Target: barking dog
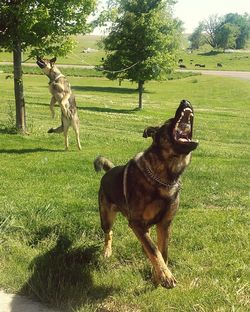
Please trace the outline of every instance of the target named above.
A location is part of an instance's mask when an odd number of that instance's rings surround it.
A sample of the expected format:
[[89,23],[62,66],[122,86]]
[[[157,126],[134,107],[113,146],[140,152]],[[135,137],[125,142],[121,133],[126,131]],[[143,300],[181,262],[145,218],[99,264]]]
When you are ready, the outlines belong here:
[[[95,159],[94,166],[96,171],[103,169],[107,171],[101,180],[99,192],[99,208],[102,228],[105,234],[105,241],[104,256],[109,257],[112,251],[111,247],[112,241],[112,226],[117,212],[120,211],[128,220],[129,225],[141,243],[147,255],[153,266],[154,272],[154,277],[156,282],[167,288],[172,288],[176,286],[176,281],[174,277],[167,266],[170,225],[177,210],[179,204],[180,176],[191,160],[191,151],[197,148],[198,142],[192,141],[193,123],[194,113],[190,102],[182,100],[175,114],[174,118],[170,119],[160,127],[149,127],[144,130],[143,137],[152,137],[153,141],[151,145],[148,149],[132,158],[126,165],[120,166],[115,166],[107,159],[100,156]],[[149,234],[149,229],[152,225],[156,225],[157,231],[157,245],[154,244]]]
[[61,118],[62,122],[61,126],[55,128],[51,128],[47,133],[59,133],[64,132],[65,144],[65,150],[68,150],[69,143],[68,142],[68,130],[71,125],[75,131],[78,149],[81,150],[81,146],[79,136],[79,119],[77,115],[77,111],[75,97],[72,93],[70,85],[68,81],[65,77],[55,65],[56,57],[50,60],[44,59],[37,57],[37,64],[43,71],[47,75],[50,80],[49,85],[49,90],[52,95],[50,103],[50,108],[53,119],[54,117],[54,106],[57,101],[60,105],[61,111]]

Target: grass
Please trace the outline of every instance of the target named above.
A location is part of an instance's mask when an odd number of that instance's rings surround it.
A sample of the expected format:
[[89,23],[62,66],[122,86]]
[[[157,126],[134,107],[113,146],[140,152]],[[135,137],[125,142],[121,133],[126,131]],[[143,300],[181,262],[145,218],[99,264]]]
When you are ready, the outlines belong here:
[[[63,136],[47,134],[47,129],[60,123],[59,111],[54,121],[49,117],[47,77],[38,75],[24,75],[27,121],[30,135],[25,136],[9,134],[14,112],[13,81],[0,74],[2,97],[0,115],[0,178],[2,182],[0,192],[0,287],[8,291],[34,296],[50,306],[77,312],[160,311],[247,311],[249,304],[249,217],[250,194],[249,187],[250,142],[248,137],[250,89],[249,83],[242,80],[199,76],[161,82],[149,82],[144,95],[145,110],[136,111],[137,101],[136,86],[126,81],[119,88],[116,82],[109,81],[102,77],[70,77],[70,82],[76,95],[81,123],[82,152],[77,151],[73,131],[70,132],[70,152],[64,152]],[[200,146],[193,154],[192,163],[184,175],[180,209],[174,221],[170,249],[170,267],[178,281],[178,286],[171,291],[153,285],[151,279],[151,267],[141,250],[141,246],[127,226],[127,222],[122,216],[118,216],[114,228],[113,256],[108,261],[102,258],[103,237],[98,214],[97,193],[101,175],[94,172],[92,163],[97,154],[105,155],[117,164],[124,163],[149,145],[151,141],[141,138],[145,127],[159,124],[172,116],[181,98],[187,98],[193,103],[195,111],[195,136],[200,142]]]
[[[63,73],[63,74],[67,76],[82,77],[104,77],[104,72],[95,68],[90,68],[68,67],[64,67],[59,64],[58,66]],[[190,72],[187,71],[183,72],[178,71],[168,74],[165,79],[165,80],[169,80],[182,79],[188,77],[200,75],[200,73]],[[41,69],[37,66],[27,66],[23,65],[22,70],[23,74],[36,75],[40,75],[42,74]],[[5,73],[8,74],[4,77],[7,79],[12,79],[13,77],[13,66],[11,65],[0,65],[0,71],[1,73]]]

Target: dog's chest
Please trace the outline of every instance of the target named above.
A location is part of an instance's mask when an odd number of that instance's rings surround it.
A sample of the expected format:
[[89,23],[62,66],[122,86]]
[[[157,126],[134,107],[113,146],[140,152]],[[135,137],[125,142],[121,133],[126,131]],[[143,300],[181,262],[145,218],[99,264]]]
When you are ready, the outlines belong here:
[[175,211],[172,211],[173,205],[172,207],[171,203],[165,200],[156,200],[151,203],[145,206],[145,208],[143,212],[142,218],[144,222],[144,224],[151,225],[159,223],[161,220],[169,215],[171,215],[171,216],[175,214]]
[[161,187],[158,189],[159,197],[161,197],[167,200],[171,200],[174,196],[175,197],[178,192],[180,187],[179,184],[180,183],[175,183],[173,186],[169,187]]
[[179,186],[175,185],[177,186],[172,187],[170,190],[166,188],[160,188],[158,191],[158,196],[150,202],[146,203],[143,212],[142,217],[145,223],[150,224],[154,224],[159,222],[166,213],[173,213],[169,210],[171,210],[172,204],[173,203],[175,202],[178,195]]
[[49,90],[52,95],[57,96],[57,94],[63,93],[67,93],[71,91],[70,89],[70,85],[68,81],[63,77],[62,77],[55,81],[52,81],[49,85]]

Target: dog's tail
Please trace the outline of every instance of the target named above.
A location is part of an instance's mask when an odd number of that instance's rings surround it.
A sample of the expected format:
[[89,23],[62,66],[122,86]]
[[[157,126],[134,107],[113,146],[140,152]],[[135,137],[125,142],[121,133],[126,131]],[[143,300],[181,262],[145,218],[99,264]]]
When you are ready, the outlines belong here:
[[94,161],[94,167],[96,172],[97,172],[103,169],[103,170],[107,172],[108,171],[114,167],[114,164],[106,158],[102,156],[98,156]]

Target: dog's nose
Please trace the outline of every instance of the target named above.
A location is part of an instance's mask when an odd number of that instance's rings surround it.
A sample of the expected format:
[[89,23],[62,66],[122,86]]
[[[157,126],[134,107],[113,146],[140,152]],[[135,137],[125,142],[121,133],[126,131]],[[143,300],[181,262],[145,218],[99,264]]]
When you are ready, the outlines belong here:
[[190,102],[187,100],[182,100],[180,104],[181,106],[188,107],[192,107]]

